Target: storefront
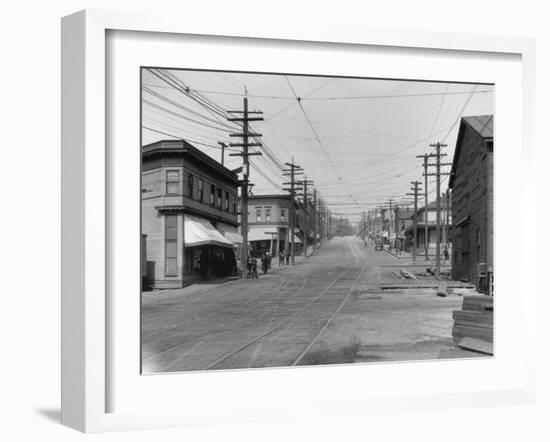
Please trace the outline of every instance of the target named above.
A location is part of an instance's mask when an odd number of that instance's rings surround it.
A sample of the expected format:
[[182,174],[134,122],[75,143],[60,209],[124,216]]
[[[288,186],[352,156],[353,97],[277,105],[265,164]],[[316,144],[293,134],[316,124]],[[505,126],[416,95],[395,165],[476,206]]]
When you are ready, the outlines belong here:
[[235,275],[236,261],[233,243],[217,229],[213,225],[209,220],[191,215],[184,214],[184,275],[202,279],[207,279]]

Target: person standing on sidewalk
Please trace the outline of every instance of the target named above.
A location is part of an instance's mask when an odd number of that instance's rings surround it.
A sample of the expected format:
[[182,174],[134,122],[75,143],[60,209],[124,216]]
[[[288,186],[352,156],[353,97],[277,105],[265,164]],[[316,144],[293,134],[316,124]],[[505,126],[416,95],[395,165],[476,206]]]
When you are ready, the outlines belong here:
[[279,263],[278,261],[279,266],[284,265],[284,258],[285,260],[284,252],[285,251],[281,250],[279,252]]
[[286,264],[287,265],[289,265],[290,261],[290,252],[288,249],[285,256]]
[[257,266],[257,261],[256,257],[252,256],[251,259],[251,278],[254,279],[258,279]]

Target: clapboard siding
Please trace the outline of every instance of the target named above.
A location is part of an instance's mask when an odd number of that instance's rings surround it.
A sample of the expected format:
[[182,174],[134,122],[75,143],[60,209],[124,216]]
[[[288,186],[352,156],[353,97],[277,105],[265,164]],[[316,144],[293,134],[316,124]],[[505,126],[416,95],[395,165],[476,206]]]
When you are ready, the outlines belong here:
[[484,263],[492,270],[492,257],[493,237],[492,216],[493,193],[492,170],[493,164],[492,139],[488,141],[469,125],[462,120],[457,148],[458,153],[455,155],[453,167],[454,173],[452,188],[453,203],[452,207],[453,217],[452,243],[453,247],[452,274],[455,279],[466,279],[475,284],[478,284],[478,264]]

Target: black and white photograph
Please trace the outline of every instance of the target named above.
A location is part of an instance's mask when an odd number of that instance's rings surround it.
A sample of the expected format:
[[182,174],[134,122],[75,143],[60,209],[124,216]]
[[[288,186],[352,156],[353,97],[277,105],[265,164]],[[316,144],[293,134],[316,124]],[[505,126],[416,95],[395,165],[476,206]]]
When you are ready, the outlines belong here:
[[371,78],[355,78],[142,67],[141,74],[141,349],[143,374],[175,372],[489,357],[493,356],[493,116],[494,85]]

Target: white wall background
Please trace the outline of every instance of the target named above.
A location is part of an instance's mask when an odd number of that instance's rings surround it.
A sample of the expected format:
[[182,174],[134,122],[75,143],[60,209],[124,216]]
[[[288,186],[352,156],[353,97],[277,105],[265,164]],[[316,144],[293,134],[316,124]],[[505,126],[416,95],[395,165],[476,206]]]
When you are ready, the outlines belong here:
[[[377,27],[530,36],[537,37],[539,156],[538,164],[539,220],[548,220],[548,209],[542,205],[548,183],[544,180],[549,148],[545,135],[550,115],[548,108],[550,69],[550,32],[544,2],[533,1],[509,2],[465,0],[453,2],[423,0],[378,2],[340,0],[326,5],[310,0],[300,2],[281,0],[276,2],[207,0],[200,2],[184,2],[129,0],[59,0],[52,2],[23,0],[3,5],[0,20],[2,66],[0,70],[1,156],[0,266],[1,272],[0,332],[1,340],[0,404],[1,410],[0,438],[7,441],[28,440],[72,441],[92,437],[96,440],[137,441],[154,439],[226,441],[333,440],[443,440],[447,442],[462,440],[550,440],[550,430],[546,424],[550,411],[548,340],[550,330],[544,313],[550,311],[541,276],[539,297],[540,363],[540,401],[532,406],[391,415],[317,422],[295,422],[109,434],[86,436],[59,425],[60,389],[60,94],[60,17],[83,8],[106,8],[128,10],[167,10],[181,15],[183,21],[192,20],[193,14],[221,14],[243,12],[252,20],[337,22]],[[539,221],[538,256],[533,256],[533,275],[543,273],[548,253],[544,251],[548,228]]]

